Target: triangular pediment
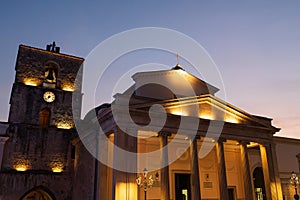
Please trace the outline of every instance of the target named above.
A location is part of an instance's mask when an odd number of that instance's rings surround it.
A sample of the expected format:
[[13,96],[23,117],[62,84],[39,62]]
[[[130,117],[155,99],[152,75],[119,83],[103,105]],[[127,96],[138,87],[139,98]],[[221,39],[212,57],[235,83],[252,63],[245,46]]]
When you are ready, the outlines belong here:
[[166,104],[165,107],[171,114],[177,114],[187,116],[191,116],[198,117],[204,119],[222,121],[229,123],[240,124],[247,124],[251,125],[267,127],[271,127],[271,119],[263,117],[254,116],[226,102],[220,99],[215,96],[209,94],[201,95],[196,97],[192,97],[188,99],[177,99],[177,107],[175,104],[169,103]]
[[[272,119],[267,118],[259,116],[252,115],[222,100],[210,94],[203,95],[190,97],[179,98],[167,100],[158,100],[139,96],[135,96],[131,101],[130,109],[137,109],[148,110],[153,104],[158,104],[164,107],[167,113],[174,115],[186,116],[191,117],[196,117],[202,119],[219,121],[223,121],[228,123],[237,124],[245,124],[253,126],[263,127],[270,128],[276,128],[271,125]],[[118,95],[119,101],[123,95]]]
[[252,115],[220,99],[214,95],[219,89],[213,86],[183,70],[179,69],[174,69],[170,70],[165,70],[135,73],[132,77],[135,82],[131,87],[122,94],[115,95],[116,100],[115,103],[121,103],[124,96],[126,99],[130,98],[130,109],[147,110],[154,104],[158,104],[164,107],[167,113],[174,115],[186,116],[209,120],[220,121],[233,124],[244,124],[257,127],[270,128],[277,131],[280,129],[273,127],[271,123],[272,119],[258,116]]

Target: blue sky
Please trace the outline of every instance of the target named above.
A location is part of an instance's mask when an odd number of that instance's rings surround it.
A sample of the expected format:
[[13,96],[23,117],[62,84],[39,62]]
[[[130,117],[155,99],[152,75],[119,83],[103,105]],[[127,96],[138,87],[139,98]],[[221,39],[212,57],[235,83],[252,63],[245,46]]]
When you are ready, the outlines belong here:
[[[114,34],[133,28],[144,27],[162,27],[177,30],[193,38],[205,48],[218,66],[225,85],[228,102],[252,114],[274,118],[274,125],[282,129],[279,135],[300,138],[298,131],[300,127],[300,95],[298,87],[300,83],[300,1],[194,1],[154,1],[114,1],[96,2],[54,1],[27,1],[2,3],[0,9],[0,22],[1,28],[0,47],[0,87],[1,91],[0,102],[0,121],[6,121],[8,112],[10,91],[14,78],[15,61],[19,44],[23,44],[43,48],[54,40],[61,48],[61,52],[86,57],[92,49],[102,41]],[[156,60],[172,67],[176,62],[175,58],[158,56]],[[144,58],[139,58],[142,64]],[[145,62],[151,60],[147,57]]]

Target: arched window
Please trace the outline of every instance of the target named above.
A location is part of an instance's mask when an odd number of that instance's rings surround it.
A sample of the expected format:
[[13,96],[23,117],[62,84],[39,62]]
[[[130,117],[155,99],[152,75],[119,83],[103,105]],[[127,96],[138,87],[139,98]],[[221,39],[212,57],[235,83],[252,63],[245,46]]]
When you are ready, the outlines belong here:
[[50,115],[51,113],[49,108],[45,108],[41,110],[40,113],[40,126],[43,128],[47,128],[49,126],[50,120]]
[[45,66],[44,75],[44,81],[43,86],[46,87],[54,88],[56,87],[58,71],[58,65],[55,63],[51,61],[49,62],[47,62]]
[[256,167],[253,173],[253,177],[255,193],[256,197],[257,200],[262,200],[266,198],[265,187],[264,180],[263,171],[262,167]]

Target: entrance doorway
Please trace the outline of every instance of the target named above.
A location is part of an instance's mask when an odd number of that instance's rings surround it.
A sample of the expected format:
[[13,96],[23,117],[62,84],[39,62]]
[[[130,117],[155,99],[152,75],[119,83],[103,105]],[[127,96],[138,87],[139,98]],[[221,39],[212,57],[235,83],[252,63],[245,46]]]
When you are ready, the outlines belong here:
[[234,187],[230,187],[229,189],[228,187],[228,200],[236,200],[236,196],[235,189]]
[[266,200],[265,187],[264,183],[264,179],[262,167],[256,167],[253,173],[254,188],[256,200]]
[[190,176],[192,175],[188,174],[176,173],[175,176],[175,194],[176,200],[191,200],[191,189]]
[[29,191],[22,196],[20,200],[55,200],[55,198],[47,188],[40,186],[35,188],[34,188]]

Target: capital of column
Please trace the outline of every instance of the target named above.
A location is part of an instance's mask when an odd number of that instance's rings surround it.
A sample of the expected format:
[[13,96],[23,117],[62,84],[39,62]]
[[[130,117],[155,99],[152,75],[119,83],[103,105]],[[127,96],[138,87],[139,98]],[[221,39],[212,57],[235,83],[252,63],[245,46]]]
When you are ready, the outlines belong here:
[[121,128],[117,125],[113,127],[113,130],[116,131],[124,131],[122,132],[129,131],[133,131],[137,132],[138,131],[137,127],[131,126],[130,125],[126,126],[122,126],[122,128]]
[[273,143],[270,141],[262,141],[264,142],[259,142],[258,144],[264,147],[267,147]]
[[9,137],[5,136],[0,136],[0,143],[4,143],[5,145],[6,141],[10,138]]
[[218,144],[219,143],[223,143],[227,141],[227,139],[225,138],[221,138],[221,137],[217,139]]
[[195,134],[194,139],[199,140],[201,139],[201,136],[200,135],[196,135]]
[[138,129],[137,129],[133,127],[127,126],[129,127],[124,127],[120,128],[119,126],[114,126],[112,130],[113,131],[109,133],[112,134],[113,132],[116,137],[119,134],[124,134],[128,136],[129,137],[133,137],[137,138],[138,136]]
[[172,135],[172,133],[164,131],[160,131],[158,134],[158,136],[166,136],[167,137]]
[[250,142],[248,141],[242,140],[238,140],[238,142],[240,145],[244,145],[245,146],[250,144]]

